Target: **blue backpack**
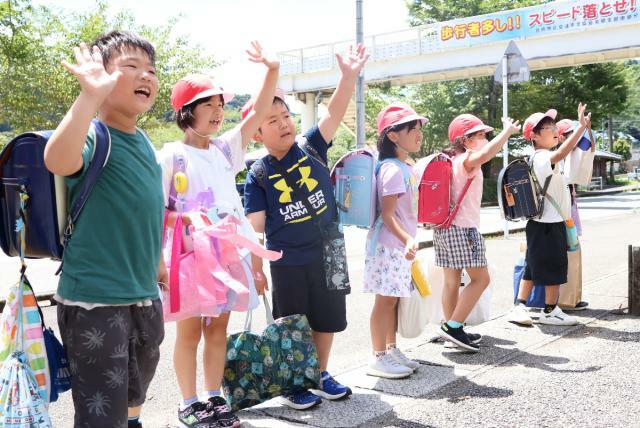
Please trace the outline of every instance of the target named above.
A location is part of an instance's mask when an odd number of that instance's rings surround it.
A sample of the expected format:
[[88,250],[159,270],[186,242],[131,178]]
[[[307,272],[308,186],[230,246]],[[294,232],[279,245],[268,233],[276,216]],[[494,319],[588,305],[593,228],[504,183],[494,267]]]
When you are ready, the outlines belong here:
[[[27,231],[24,256],[28,258],[50,258],[61,261],[64,248],[73,231],[73,227],[108,159],[111,145],[110,135],[106,126],[94,118],[88,132],[95,134],[94,152],[76,199],[69,210],[66,185],[63,177],[55,176],[46,167],[44,161],[44,148],[53,131],[29,132],[16,136],[0,153],[0,246],[5,254],[12,257],[20,255],[19,238],[16,226],[19,221],[23,222]],[[20,201],[25,202],[22,209]]]
[[335,164],[331,172],[331,178],[334,185],[336,202],[338,208],[339,222],[343,225],[351,225],[366,228],[372,227],[376,218],[376,184],[377,162],[373,153],[366,149],[356,149],[342,156]]

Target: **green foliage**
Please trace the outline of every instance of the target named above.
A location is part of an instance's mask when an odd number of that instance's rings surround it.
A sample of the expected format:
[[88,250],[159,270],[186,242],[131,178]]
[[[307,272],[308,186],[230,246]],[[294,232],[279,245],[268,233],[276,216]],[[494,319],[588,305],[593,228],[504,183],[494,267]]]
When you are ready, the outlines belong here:
[[147,129],[162,126],[171,112],[170,92],[173,85],[178,79],[191,72],[204,72],[216,65],[212,57],[203,53],[203,49],[185,37],[174,35],[173,30],[180,18],[173,18],[156,28],[138,24],[130,11],[123,11],[109,19],[107,3],[102,1],[86,11],[79,13],[39,6],[32,6],[28,0],[0,0],[0,97],[2,104],[0,111],[0,122],[10,125],[14,134],[32,129],[52,129],[58,124],[79,93],[79,86],[73,76],[65,70],[59,62],[63,59],[73,61],[72,48],[82,42],[91,43],[99,34],[112,29],[121,29],[135,32],[150,40],[155,45],[157,73],[160,83],[158,97],[152,110],[140,118],[139,125]]
[[630,160],[632,155],[631,150],[631,144],[627,139],[620,138],[614,142],[613,151],[618,155],[622,156],[624,161]]
[[464,1],[436,0],[408,0],[407,5],[409,12],[411,25],[421,25],[451,20],[466,17],[479,15],[540,4],[549,2],[550,0],[471,0]]
[[489,177],[484,178],[483,184],[482,203],[497,203],[497,179]]
[[4,132],[0,132],[0,152],[4,147],[8,142],[9,142],[11,138],[9,134]]
[[332,146],[328,152],[328,165],[330,169],[339,158],[345,154],[350,150],[354,149],[356,144],[355,141],[355,137],[351,133],[341,126],[336,133],[335,137],[334,137]]
[[618,117],[619,119],[618,126],[620,130],[634,136],[636,139],[640,139],[640,63],[636,62],[630,62],[625,66],[627,85],[629,87],[628,100],[626,108]]

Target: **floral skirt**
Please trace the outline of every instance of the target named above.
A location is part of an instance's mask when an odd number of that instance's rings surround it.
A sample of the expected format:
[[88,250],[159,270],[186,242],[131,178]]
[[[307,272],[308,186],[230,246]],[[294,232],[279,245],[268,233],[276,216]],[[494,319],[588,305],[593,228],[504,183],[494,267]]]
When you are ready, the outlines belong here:
[[392,297],[409,297],[412,289],[411,280],[411,269],[412,261],[406,259],[402,250],[387,247],[381,244],[377,244],[375,252],[375,255],[368,254],[365,260],[364,283],[364,291]]

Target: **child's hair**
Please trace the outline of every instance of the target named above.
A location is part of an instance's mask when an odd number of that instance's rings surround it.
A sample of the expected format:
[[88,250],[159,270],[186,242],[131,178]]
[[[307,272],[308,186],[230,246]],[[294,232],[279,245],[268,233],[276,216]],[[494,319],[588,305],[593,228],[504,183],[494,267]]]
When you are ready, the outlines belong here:
[[[546,116],[532,129],[532,134],[540,135],[540,132],[542,128],[546,125],[555,123],[555,120],[550,117]],[[534,147],[536,146],[536,141],[532,138],[531,140]]]
[[463,137],[456,137],[454,141],[450,143],[448,147],[442,150],[444,154],[450,157],[453,157],[459,154],[466,152],[466,148],[463,143]]
[[[193,122],[195,118],[194,113],[195,108],[200,104],[210,101],[214,96],[209,96],[211,97],[202,98],[195,101],[182,107],[176,114],[176,122],[178,127],[183,131],[193,126]],[[220,97],[224,108],[224,98],[220,95],[215,95],[215,97]]]
[[414,128],[419,122],[417,119],[412,121],[408,122],[389,127],[387,130],[386,130],[379,136],[377,144],[378,154],[379,160],[383,160],[389,158],[393,158],[397,157],[397,153],[396,144],[388,138],[388,132],[398,132],[406,129],[410,130]]
[[151,61],[155,66],[155,49],[151,43],[145,39],[137,35],[130,32],[118,30],[113,30],[113,31],[100,35],[93,43],[100,51],[104,64],[107,65],[115,52],[121,53],[126,49],[139,49],[143,51],[148,55]]

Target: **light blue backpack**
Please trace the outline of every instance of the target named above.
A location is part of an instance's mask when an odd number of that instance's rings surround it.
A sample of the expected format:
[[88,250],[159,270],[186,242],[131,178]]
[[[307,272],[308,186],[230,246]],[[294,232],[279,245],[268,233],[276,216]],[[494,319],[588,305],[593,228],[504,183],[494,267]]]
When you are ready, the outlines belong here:
[[376,167],[377,161],[375,155],[367,149],[357,149],[342,156],[335,164],[331,172],[331,177],[335,190],[336,203],[338,210],[340,224],[344,226],[349,225],[367,228],[373,227],[376,217]]

